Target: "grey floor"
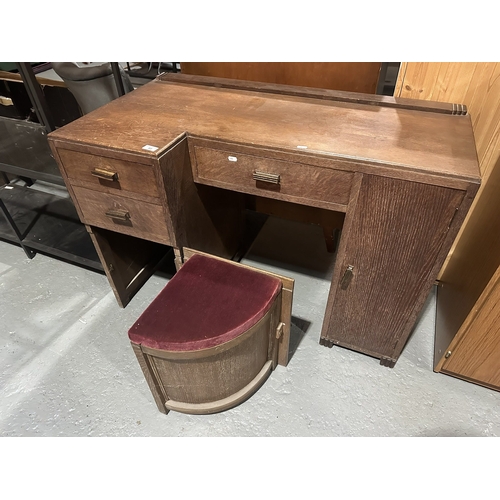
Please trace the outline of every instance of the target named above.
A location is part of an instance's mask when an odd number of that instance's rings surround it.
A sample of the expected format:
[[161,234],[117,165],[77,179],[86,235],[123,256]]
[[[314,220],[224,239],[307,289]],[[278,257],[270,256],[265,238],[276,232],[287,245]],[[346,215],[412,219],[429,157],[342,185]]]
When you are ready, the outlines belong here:
[[324,251],[320,228],[269,218],[244,261],[296,278],[293,308],[292,356],[288,366],[277,368],[259,391],[250,399],[232,410],[210,416],[193,416],[171,412],[166,416],[158,412],[129,344],[126,331],[169,279],[164,275],[154,275],[125,309],[119,308],[105,276],[40,254],[30,261],[19,247],[0,241],[0,436],[305,436],[496,436],[500,434],[500,393],[434,372],[432,366],[435,305],[434,292],[430,295],[417,326],[394,369],[384,368],[373,358],[338,347],[329,349],[318,344],[333,263],[332,257]]

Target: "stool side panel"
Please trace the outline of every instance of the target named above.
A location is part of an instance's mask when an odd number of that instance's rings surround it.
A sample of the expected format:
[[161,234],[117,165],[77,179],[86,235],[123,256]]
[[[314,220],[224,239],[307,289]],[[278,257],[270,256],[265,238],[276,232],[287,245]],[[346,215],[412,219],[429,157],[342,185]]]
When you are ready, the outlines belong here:
[[179,402],[196,404],[217,401],[231,396],[249,384],[259,373],[270,357],[272,350],[272,343],[279,319],[280,301],[275,301],[272,308],[253,330],[250,335],[240,342],[238,338],[230,342],[235,345],[220,352],[213,349],[209,351],[206,357],[200,357],[198,351],[192,359],[180,356],[184,353],[179,353],[179,359],[166,359],[148,355],[153,369],[157,375],[163,389],[168,396],[168,400],[173,400]]

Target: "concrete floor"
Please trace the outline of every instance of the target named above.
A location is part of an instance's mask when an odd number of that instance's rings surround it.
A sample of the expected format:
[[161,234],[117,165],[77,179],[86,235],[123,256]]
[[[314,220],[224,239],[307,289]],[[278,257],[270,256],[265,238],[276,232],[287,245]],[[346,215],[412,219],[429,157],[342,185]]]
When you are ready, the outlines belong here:
[[292,357],[287,368],[279,366],[256,394],[237,408],[210,416],[193,416],[172,412],[166,416],[158,412],[128,341],[127,330],[169,279],[164,275],[154,275],[125,309],[119,309],[105,276],[40,254],[30,261],[19,247],[0,241],[0,436],[455,436],[500,436],[500,393],[434,372],[432,366],[435,305],[434,292],[429,298],[416,328],[394,369],[382,367],[376,359],[338,347],[329,349],[318,344],[333,263],[331,256],[324,251],[321,230],[313,226],[305,226],[270,218],[244,261],[296,278],[292,331]]

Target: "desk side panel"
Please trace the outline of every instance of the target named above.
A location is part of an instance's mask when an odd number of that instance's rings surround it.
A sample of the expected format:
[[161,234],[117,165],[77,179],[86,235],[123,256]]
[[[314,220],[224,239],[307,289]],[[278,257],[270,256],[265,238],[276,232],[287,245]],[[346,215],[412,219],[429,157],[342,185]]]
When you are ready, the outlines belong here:
[[241,233],[243,226],[243,196],[238,193],[201,185],[194,184],[188,140],[185,136],[160,158],[160,169],[166,197],[166,202],[172,226],[173,241],[171,245],[180,250],[185,246],[222,257],[229,258],[235,254],[241,239]]

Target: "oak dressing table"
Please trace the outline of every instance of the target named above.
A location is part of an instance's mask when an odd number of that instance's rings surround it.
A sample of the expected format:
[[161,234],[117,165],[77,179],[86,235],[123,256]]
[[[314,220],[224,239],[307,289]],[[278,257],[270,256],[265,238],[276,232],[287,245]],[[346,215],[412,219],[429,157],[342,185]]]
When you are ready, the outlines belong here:
[[[50,145],[81,219],[89,231],[119,304],[124,307],[149,276],[171,246],[182,263],[184,246],[227,258],[233,256],[241,239],[242,214],[247,198],[312,210],[328,227],[343,226],[320,341],[324,346],[340,345],[380,359],[381,364],[394,367],[479,187],[480,178],[470,117],[462,106],[306,88],[180,75],[165,75],[48,135]],[[280,352],[281,363],[286,363],[287,345]]]

